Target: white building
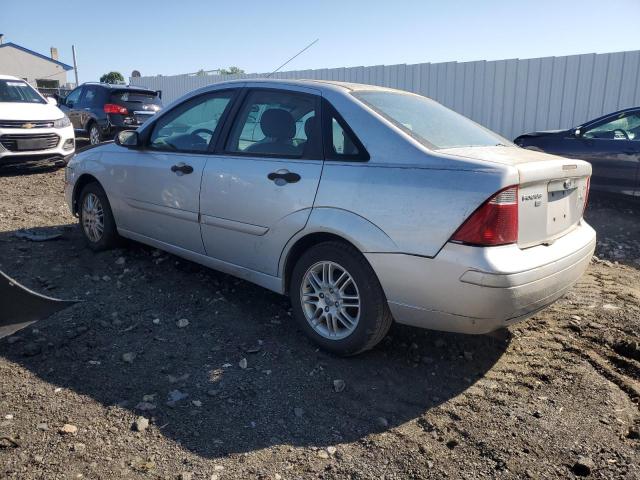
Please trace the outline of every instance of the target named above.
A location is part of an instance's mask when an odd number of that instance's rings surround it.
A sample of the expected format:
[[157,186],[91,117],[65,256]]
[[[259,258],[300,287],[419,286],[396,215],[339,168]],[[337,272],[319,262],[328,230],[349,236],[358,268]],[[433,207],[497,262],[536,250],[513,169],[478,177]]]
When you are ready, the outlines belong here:
[[51,88],[61,87],[67,85],[67,72],[74,68],[57,60],[57,49],[51,48],[51,58],[13,43],[0,43],[0,74],[12,75],[23,79],[34,86],[38,87]]

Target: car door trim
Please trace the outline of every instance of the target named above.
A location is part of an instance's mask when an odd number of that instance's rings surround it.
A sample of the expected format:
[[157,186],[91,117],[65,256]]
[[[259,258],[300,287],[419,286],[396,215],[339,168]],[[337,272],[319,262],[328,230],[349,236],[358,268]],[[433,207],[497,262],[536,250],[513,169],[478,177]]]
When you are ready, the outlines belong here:
[[209,226],[222,228],[248,234],[259,236],[265,235],[269,229],[266,227],[218,217],[206,215],[201,215],[201,224]]
[[198,213],[176,208],[167,207],[126,197],[125,201],[129,206],[136,209],[173,217],[183,220],[198,223]]

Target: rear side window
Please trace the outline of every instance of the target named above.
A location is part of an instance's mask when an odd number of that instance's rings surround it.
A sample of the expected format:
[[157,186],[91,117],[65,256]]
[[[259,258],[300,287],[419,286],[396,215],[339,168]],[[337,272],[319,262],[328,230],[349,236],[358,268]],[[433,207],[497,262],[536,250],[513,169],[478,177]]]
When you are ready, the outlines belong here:
[[319,116],[318,101],[315,96],[296,92],[275,90],[252,90],[247,96],[240,109],[232,126],[225,148],[225,152],[258,156],[275,156],[291,158],[318,158],[319,133],[319,123],[315,120]]
[[329,160],[360,161],[365,161],[369,160],[369,156],[364,147],[343,119],[331,105],[325,102],[324,111],[325,111],[324,130],[324,144],[325,158]]
[[159,118],[150,137],[150,147],[157,150],[188,152],[206,152],[215,135],[216,130],[234,95],[234,91],[229,90],[195,98],[181,105]]
[[100,87],[85,87],[84,95],[79,106],[85,107],[89,107],[98,106],[99,102],[100,92]]

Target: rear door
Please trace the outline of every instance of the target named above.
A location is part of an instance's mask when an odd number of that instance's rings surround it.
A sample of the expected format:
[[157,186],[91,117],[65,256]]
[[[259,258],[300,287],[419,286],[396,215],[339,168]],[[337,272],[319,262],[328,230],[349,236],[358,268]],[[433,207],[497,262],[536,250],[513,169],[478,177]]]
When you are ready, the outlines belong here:
[[202,175],[210,154],[209,147],[216,138],[225,113],[231,105],[237,90],[231,89],[200,95],[177,106],[157,120],[151,132],[147,147],[141,150],[127,150],[126,175],[122,176],[123,207],[119,222],[121,227],[136,234],[174,246],[198,253],[204,253],[199,222],[199,198]]
[[323,166],[321,150],[320,122],[313,121],[320,113],[320,95],[315,89],[288,87],[287,89],[253,88],[246,91],[232,122],[228,122],[216,149],[216,155],[210,158],[204,170],[200,200],[202,238],[208,255],[221,261],[276,276],[279,257],[286,242],[305,225],[313,205]]

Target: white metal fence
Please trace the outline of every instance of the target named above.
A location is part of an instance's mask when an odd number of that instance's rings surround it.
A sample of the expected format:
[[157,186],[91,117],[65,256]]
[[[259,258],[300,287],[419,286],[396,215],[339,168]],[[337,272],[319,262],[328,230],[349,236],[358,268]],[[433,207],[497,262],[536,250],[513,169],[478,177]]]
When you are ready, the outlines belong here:
[[[428,96],[511,139],[524,132],[572,127],[592,118],[623,108],[640,105],[640,50],[627,52],[491,61],[457,62],[387,65],[278,72],[271,78],[290,79],[323,79],[363,83],[397,88]],[[130,78],[131,84],[163,91],[163,101],[167,103],[196,88],[230,79],[265,77],[264,73],[226,76],[214,75],[202,76],[184,75]]]

